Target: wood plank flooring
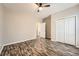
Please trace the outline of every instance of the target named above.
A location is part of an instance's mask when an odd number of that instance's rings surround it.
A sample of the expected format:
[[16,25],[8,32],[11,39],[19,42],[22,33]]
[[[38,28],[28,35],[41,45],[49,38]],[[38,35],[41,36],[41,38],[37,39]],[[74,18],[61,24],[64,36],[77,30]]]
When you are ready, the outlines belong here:
[[56,42],[45,39],[42,38],[41,40],[36,39],[23,42],[18,43],[5,46],[4,47],[1,53],[1,56],[79,56],[79,48],[75,48],[77,47],[71,45],[58,42]]

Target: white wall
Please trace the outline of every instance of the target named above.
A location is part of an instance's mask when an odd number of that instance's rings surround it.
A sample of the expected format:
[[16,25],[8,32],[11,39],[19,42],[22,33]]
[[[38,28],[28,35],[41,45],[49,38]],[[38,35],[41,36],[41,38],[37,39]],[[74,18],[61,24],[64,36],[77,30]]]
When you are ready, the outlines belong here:
[[1,50],[3,42],[2,43],[3,37],[3,8],[1,3],[0,5],[0,50]]
[[76,5],[76,6],[69,8],[65,10],[59,12],[55,14],[52,14],[51,17],[51,36],[53,42],[56,38],[56,20],[57,20],[70,16],[74,15],[79,13],[79,5]]

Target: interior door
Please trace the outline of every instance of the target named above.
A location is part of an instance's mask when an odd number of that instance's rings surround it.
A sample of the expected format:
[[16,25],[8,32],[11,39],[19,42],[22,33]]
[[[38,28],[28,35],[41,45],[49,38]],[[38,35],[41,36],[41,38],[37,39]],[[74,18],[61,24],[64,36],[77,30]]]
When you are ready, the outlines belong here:
[[57,20],[56,23],[56,41],[63,42],[64,44],[64,33],[65,35],[64,26],[64,20]]
[[41,23],[40,26],[40,37],[46,38],[45,37],[45,23]]
[[71,17],[64,19],[65,21],[65,43],[66,43],[70,44],[75,45],[75,17]]

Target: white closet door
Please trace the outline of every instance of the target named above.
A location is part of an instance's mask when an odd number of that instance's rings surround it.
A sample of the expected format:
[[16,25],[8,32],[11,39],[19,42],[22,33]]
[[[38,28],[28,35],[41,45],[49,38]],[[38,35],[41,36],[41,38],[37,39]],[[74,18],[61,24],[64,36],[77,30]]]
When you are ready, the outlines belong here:
[[64,44],[64,20],[60,20],[56,21],[56,41],[63,42]]
[[69,39],[69,20],[65,19],[64,18],[65,22],[65,43],[68,43]]
[[76,47],[78,47],[79,49],[79,15],[77,15],[76,18]]
[[65,21],[65,43],[66,43],[70,44],[75,45],[75,17],[72,17],[64,19]]

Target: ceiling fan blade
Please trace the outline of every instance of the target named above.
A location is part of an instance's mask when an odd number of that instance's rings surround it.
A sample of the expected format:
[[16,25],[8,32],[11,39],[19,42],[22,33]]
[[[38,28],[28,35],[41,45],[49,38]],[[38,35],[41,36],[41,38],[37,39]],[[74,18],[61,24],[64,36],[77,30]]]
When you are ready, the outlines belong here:
[[42,6],[42,3],[34,3],[40,7]]
[[41,6],[44,7],[50,7],[50,5],[43,5],[45,6]]
[[38,6],[40,6],[39,3],[34,3]]

